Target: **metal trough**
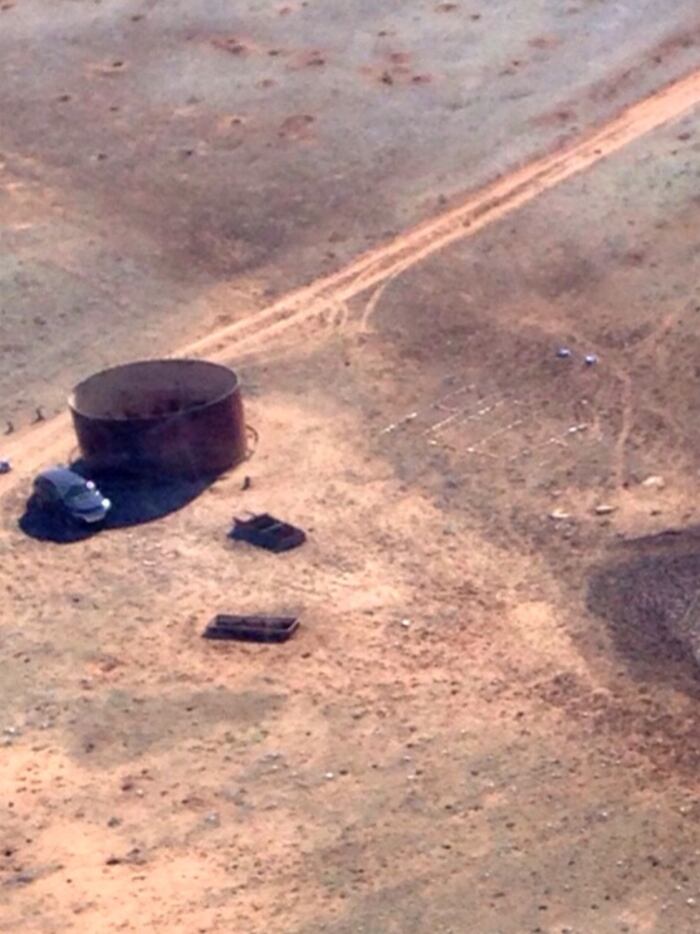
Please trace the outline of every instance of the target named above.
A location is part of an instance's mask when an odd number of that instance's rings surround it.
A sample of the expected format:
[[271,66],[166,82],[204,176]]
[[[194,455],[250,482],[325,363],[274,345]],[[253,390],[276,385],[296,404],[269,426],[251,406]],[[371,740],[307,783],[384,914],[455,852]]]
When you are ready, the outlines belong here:
[[227,367],[199,360],[173,359],[137,362],[115,367],[95,374],[76,386],[69,402],[82,457],[91,471],[120,470],[195,478],[217,474],[239,463],[246,455],[245,425],[239,383],[236,374]]

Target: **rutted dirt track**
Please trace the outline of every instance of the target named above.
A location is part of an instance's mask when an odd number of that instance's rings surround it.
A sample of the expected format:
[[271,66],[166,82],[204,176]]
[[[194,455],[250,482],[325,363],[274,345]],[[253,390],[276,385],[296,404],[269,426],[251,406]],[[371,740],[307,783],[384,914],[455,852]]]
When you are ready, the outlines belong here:
[[[63,379],[98,358],[70,309],[94,327],[101,362],[111,362],[105,323],[112,314],[115,336],[137,327],[132,301],[143,290],[145,328],[160,327],[166,351],[229,361],[242,371],[248,419],[260,438],[252,459],[166,519],[59,546],[25,537],[16,526],[35,469],[70,453],[73,441],[66,414],[8,434],[0,453],[15,460],[15,472],[0,479],[2,583],[0,929],[7,932],[128,931],[332,934],[696,932],[698,925],[698,675],[687,625],[696,605],[698,567],[697,362],[700,343],[697,181],[700,164],[700,75],[693,57],[693,17],[645,45],[631,6],[601,4],[592,12],[552,4],[551,21],[503,3],[501,28],[479,31],[492,10],[417,3],[373,25],[379,44],[351,43],[342,60],[339,38],[299,49],[316,12],[303,4],[241,14],[230,24],[214,9],[171,18],[156,3],[128,15],[109,2],[87,30],[80,3],[65,11],[73,45],[57,29],[54,67],[72,104],[77,64],[97,84],[80,106],[132,108],[137,88],[151,97],[131,114],[137,149],[150,147],[163,182],[116,154],[113,178],[81,175],[71,118],[55,117],[55,149],[30,162],[32,130],[12,119],[13,166],[35,194],[10,191],[1,284],[10,303],[52,282],[62,316],[54,346],[19,350],[27,321],[14,317],[2,344],[21,384],[23,352],[40,368],[50,349]],[[291,209],[300,242],[272,250],[266,212],[283,211],[295,186],[282,150],[266,152],[261,116],[223,110],[231,85],[243,100],[270,91],[277,146],[301,146],[322,180],[328,157],[356,180],[408,119],[437,133],[452,85],[439,57],[469,47],[476,64],[454,67],[484,97],[479,127],[496,152],[500,126],[522,157],[478,168],[468,125],[446,128],[446,142],[464,139],[464,154],[433,146],[435,181],[469,194],[412,214],[391,236],[377,223],[371,194],[358,195],[356,216],[338,196],[345,225],[373,230],[369,250],[353,235],[327,272],[310,242],[326,233],[335,190],[320,185],[318,216],[308,231]],[[216,611],[298,613],[303,627],[286,646],[213,645],[200,639],[201,628]],[[243,174],[235,192],[264,194],[222,227],[215,210],[223,143],[204,132],[204,91],[224,133],[260,133],[252,153],[236,140]],[[337,109],[358,137],[358,170],[316,119],[298,117],[350,74],[382,97],[383,134],[373,131],[374,97],[355,110],[339,92]],[[231,514],[267,510],[304,525],[309,542],[285,556],[266,555],[226,539]],[[557,90],[583,122],[563,140],[535,136],[561,102],[533,100],[579,47],[604,58],[612,74],[593,84],[572,67],[571,86]],[[178,178],[200,216],[194,236],[207,261],[183,271],[180,217],[167,219],[156,202]],[[271,249],[263,265],[227,275],[217,245],[230,243],[228,226]],[[157,116],[183,86],[188,134],[203,130],[199,149]],[[73,276],[85,256],[84,292],[47,262],[51,238],[37,223],[44,205],[60,263]],[[17,42],[46,27],[36,0],[9,27]],[[410,152],[389,189],[426,181]],[[145,36],[158,29],[177,69],[136,36],[145,16]],[[20,94],[23,53],[12,44],[9,93]],[[515,85],[497,104],[486,96],[495,78]],[[256,279],[297,284],[267,299]],[[179,168],[194,158],[211,160],[198,180]],[[289,257],[314,275],[300,288]],[[613,101],[591,120],[583,101]],[[249,214],[266,228],[261,234],[242,230]],[[522,107],[533,139],[517,136]],[[272,96],[282,68],[291,88]],[[109,309],[91,303],[93,282]]]
[[230,357],[232,351],[244,350],[248,343],[267,342],[285,329],[347,301],[375,286],[393,278],[452,243],[474,235],[486,226],[499,220],[557,184],[586,169],[659,126],[679,118],[700,104],[700,72],[696,72],[645,100],[633,105],[607,125],[562,151],[540,159],[494,183],[467,199],[462,205],[400,236],[385,246],[373,250],[345,269],[282,300],[249,321],[231,325],[181,349],[182,355],[196,355]]

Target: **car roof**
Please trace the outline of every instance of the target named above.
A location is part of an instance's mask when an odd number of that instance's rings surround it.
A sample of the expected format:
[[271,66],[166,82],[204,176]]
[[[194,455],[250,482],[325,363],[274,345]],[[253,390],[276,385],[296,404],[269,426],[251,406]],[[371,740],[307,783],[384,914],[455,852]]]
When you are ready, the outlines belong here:
[[50,482],[60,491],[64,491],[78,484],[85,484],[86,482],[84,478],[75,472],[65,467],[58,466],[43,471],[38,475],[37,480],[44,480]]

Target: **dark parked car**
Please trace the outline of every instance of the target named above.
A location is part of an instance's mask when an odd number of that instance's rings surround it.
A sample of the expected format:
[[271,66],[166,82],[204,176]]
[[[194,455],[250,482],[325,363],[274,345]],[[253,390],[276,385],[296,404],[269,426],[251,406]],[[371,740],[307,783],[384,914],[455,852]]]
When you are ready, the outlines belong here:
[[34,494],[36,502],[40,507],[54,510],[81,523],[93,524],[103,520],[111,507],[111,502],[101,494],[93,481],[87,480],[70,469],[63,467],[55,467],[42,472],[34,480]]

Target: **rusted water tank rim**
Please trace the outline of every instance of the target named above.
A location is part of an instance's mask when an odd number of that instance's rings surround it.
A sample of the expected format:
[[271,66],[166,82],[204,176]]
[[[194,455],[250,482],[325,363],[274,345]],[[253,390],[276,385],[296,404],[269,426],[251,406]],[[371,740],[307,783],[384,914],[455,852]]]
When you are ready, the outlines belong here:
[[[108,368],[93,374],[76,385],[68,398],[69,409],[75,414],[91,420],[122,423],[137,422],[141,423],[156,422],[173,419],[195,413],[221,402],[238,391],[241,385],[236,372],[226,366],[195,358],[161,358],[157,359],[135,361]],[[198,376],[208,371],[213,377],[212,384],[217,381],[221,383],[215,394],[207,395],[205,399],[191,404],[185,404],[178,412],[132,415],[101,411],[97,412],[88,402],[78,400],[92,389],[114,381],[115,387],[119,383],[120,377],[129,376],[129,370],[135,375],[139,371],[148,373],[172,371],[173,376],[181,376],[188,367],[192,367],[193,375]]]

